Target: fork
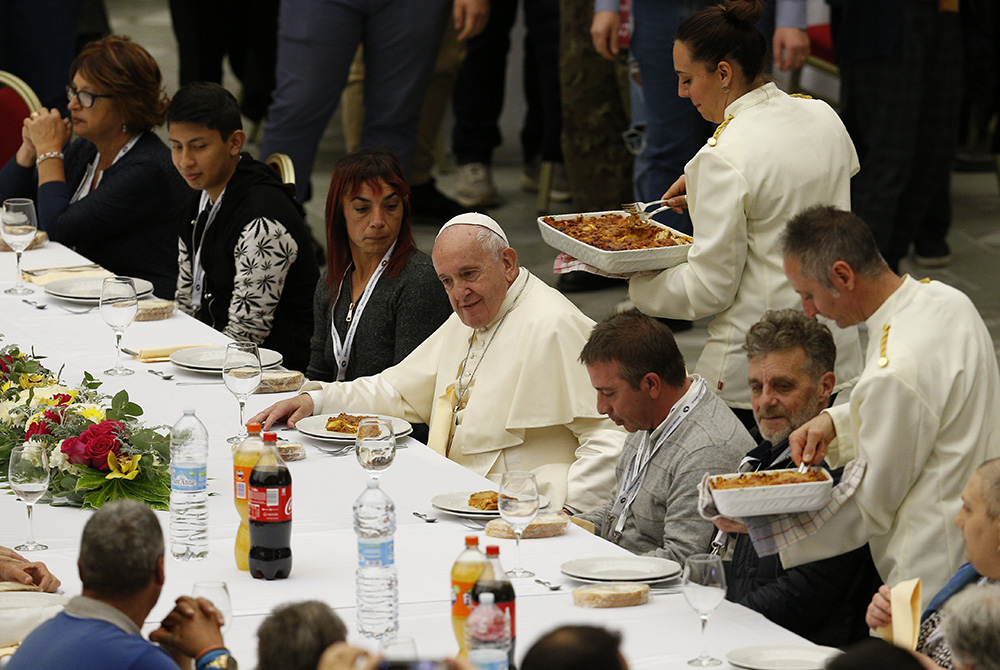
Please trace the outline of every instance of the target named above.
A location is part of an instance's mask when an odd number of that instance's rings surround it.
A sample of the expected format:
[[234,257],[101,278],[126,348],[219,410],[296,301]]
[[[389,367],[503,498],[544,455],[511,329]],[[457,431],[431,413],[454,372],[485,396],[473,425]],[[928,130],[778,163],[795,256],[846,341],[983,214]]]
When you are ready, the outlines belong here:
[[460,518],[459,521],[462,525],[468,528],[479,531],[484,530],[485,525],[476,522],[470,519]]
[[81,310],[71,309],[60,304],[58,306],[65,311],[75,315],[79,315],[86,314],[96,309],[99,305],[95,305],[90,307],[87,307]]
[[47,304],[41,304],[35,301],[24,298],[22,302],[31,306],[39,310],[43,310],[47,308]]
[[548,581],[537,578],[533,581],[547,588],[552,591],[556,591],[562,588],[562,584],[554,584]]
[[438,520],[436,517],[432,517],[424,513],[417,511],[413,511],[412,514],[428,523],[434,523]]
[[160,370],[148,369],[147,371],[151,374],[155,375],[159,377],[164,380],[168,380],[172,379],[174,375],[171,373],[166,373]]
[[[671,208],[668,204],[664,204],[668,201],[663,199],[657,201],[645,202],[623,203],[621,206],[622,210],[630,214],[639,214],[644,220],[656,214]],[[645,211],[648,206],[658,204],[662,206],[650,212]]]

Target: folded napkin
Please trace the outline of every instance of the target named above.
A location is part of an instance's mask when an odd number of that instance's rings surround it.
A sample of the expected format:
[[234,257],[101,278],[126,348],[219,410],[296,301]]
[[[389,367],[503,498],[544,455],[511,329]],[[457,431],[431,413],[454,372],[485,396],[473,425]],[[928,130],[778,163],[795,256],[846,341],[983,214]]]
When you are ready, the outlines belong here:
[[899,583],[891,588],[890,600],[892,621],[889,625],[878,628],[876,632],[882,639],[895,645],[912,651],[916,650],[920,627],[921,607],[921,581],[919,577]]
[[13,645],[0,647],[0,658],[13,655],[17,651],[18,643]]
[[77,278],[93,276],[112,276],[112,273],[102,268],[92,268],[73,271],[59,270],[53,270],[36,276],[27,274],[22,272],[23,279],[36,285],[43,286],[47,284],[60,279]]
[[210,344],[187,344],[183,345],[151,348],[144,348],[136,350],[128,350],[127,353],[133,357],[138,359],[142,362],[148,363],[169,361],[171,354],[179,350],[199,347],[214,346]]
[[569,521],[578,526],[591,533],[596,533],[596,526],[591,522],[581,518],[570,516]]
[[613,278],[627,279],[634,273],[626,274],[618,274],[606,272],[577,259],[564,252],[560,252],[557,256],[554,262],[553,267],[554,274],[563,274],[576,271],[582,271],[601,276]]

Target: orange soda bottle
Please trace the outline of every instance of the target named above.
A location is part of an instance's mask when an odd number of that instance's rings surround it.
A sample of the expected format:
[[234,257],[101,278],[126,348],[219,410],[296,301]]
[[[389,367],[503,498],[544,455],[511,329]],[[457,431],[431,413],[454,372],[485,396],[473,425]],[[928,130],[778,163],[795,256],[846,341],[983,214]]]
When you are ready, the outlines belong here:
[[458,557],[453,566],[451,574],[452,598],[452,618],[454,633],[459,645],[459,658],[466,658],[468,650],[466,644],[465,623],[470,611],[472,603],[472,590],[487,565],[485,556],[478,548],[478,537],[473,535],[465,536],[465,549]]
[[260,456],[263,446],[261,435],[262,426],[258,423],[247,423],[248,437],[236,447],[233,453],[234,475],[234,503],[241,520],[237,533],[234,551],[237,568],[244,571],[249,571],[248,558],[250,546],[250,538],[248,522],[248,483],[250,475]]

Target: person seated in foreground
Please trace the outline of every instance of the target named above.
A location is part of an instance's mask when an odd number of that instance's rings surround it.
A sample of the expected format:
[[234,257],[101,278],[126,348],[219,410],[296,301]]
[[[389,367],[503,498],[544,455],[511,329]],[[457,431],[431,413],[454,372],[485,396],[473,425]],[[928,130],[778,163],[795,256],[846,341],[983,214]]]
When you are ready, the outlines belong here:
[[499,224],[487,215],[471,213],[453,218],[440,229],[432,253],[434,267],[456,313],[400,363],[368,378],[303,387],[309,391],[271,406],[251,419],[269,429],[274,422],[286,418],[290,428],[302,417],[327,412],[373,412],[430,424],[428,446],[475,472],[498,482],[504,472],[518,470],[536,473],[540,491],[557,510],[561,506],[572,512],[588,511],[608,499],[614,484],[614,470],[625,436],[596,410],[596,394],[589,385],[585,368],[576,360],[594,323],[563,296],[517,264],[517,255]]
[[325,650],[330,646],[347,638],[346,626],[327,604],[316,600],[286,604],[276,607],[257,630],[258,644],[258,659],[257,670],[315,670]]
[[616,470],[617,486],[599,507],[580,516],[594,524],[596,534],[632,552],[674,560],[682,564],[689,554],[705,551],[710,544],[714,526],[698,514],[698,485],[705,473],[722,474],[736,471],[741,455],[753,446],[752,438],[728,406],[708,388],[704,379],[697,375],[686,376],[685,363],[669,327],[634,310],[614,315],[595,326],[578,359],[585,365],[597,394],[597,409],[629,432]]
[[944,636],[951,650],[953,666],[957,670],[1000,670],[1000,585],[996,584],[971,585],[949,600],[945,608]]
[[[881,582],[867,545],[840,555],[785,570],[777,556],[759,556],[742,525],[720,517],[715,524],[722,530],[736,533],[726,598],[759,612],[772,621],[820,645],[840,647],[865,639],[870,635],[864,619],[865,607]],[[787,441],[791,432],[827,407],[835,384],[836,345],[829,327],[797,310],[768,311],[747,333],[744,346],[749,362],[749,381],[753,413],[763,441],[744,458],[740,468],[742,472],[793,468]]]
[[21,644],[5,670],[176,670],[196,662],[196,670],[211,668],[236,669],[236,663],[224,646],[220,626],[223,618],[208,600],[181,596],[172,610],[150,637],[158,646],[141,638],[140,629],[159,598],[165,579],[163,534],[157,517],[149,508],[139,502],[127,500],[107,503],[91,516],[82,533],[78,563],[83,594],[70,600],[64,611],[35,629]]
[[301,205],[295,200],[294,186],[283,184],[270,167],[241,152],[245,140],[239,108],[236,98],[219,84],[195,81],[179,89],[167,110],[169,140],[174,166],[195,193],[183,209],[178,248],[177,302],[180,309],[238,341],[249,341],[281,352],[286,368],[304,371],[309,361],[309,341],[313,325],[312,299],[319,272]]
[[528,651],[521,664],[521,670],[579,670],[583,668],[590,670],[628,670],[628,665],[620,650],[621,635],[596,626],[575,625],[559,627],[540,638]]
[[[371,654],[364,648],[352,646],[345,642],[337,642],[324,651],[315,670],[378,670],[384,660],[380,654]],[[449,658],[441,660],[448,670],[476,670],[478,669],[466,660],[454,658]]]
[[826,666],[826,670],[910,670],[931,670],[938,667],[934,664],[905,649],[893,645],[878,639],[869,639],[855,644],[846,649],[844,653],[830,660]]
[[60,580],[50,573],[43,562],[30,561],[14,551],[6,547],[0,546],[0,582],[7,582],[16,583],[29,588],[36,588],[45,592],[55,592],[61,584]]
[[[949,610],[945,607],[952,597],[970,584],[1000,583],[1000,457],[983,462],[976,470],[966,485],[961,497],[962,506],[953,523],[961,530],[967,561],[933,598],[922,614],[916,650],[946,668],[961,666],[954,664],[948,636],[941,631],[947,631]],[[891,588],[884,584],[873,597],[866,613],[866,621],[872,629],[892,624]],[[914,573],[907,578],[922,576]]]

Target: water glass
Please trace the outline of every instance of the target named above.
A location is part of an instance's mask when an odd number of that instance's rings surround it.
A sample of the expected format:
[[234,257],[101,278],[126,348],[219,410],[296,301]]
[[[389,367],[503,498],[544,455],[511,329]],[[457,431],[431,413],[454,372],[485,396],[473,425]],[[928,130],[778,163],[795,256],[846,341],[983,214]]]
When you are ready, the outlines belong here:
[[115,276],[105,278],[102,285],[100,300],[100,312],[102,317],[115,333],[117,353],[115,367],[105,370],[103,374],[110,376],[125,376],[134,374],[134,370],[125,367],[121,360],[121,341],[125,330],[134,320],[136,316],[138,299],[133,279],[129,277]]
[[37,220],[34,201],[24,198],[14,198],[3,201],[3,209],[0,219],[1,224],[0,231],[0,236],[7,245],[15,252],[17,269],[16,281],[14,286],[5,290],[4,294],[25,295],[34,293],[34,289],[23,284],[21,270],[21,259],[22,253],[31,243],[34,239],[37,231]]
[[238,434],[227,439],[228,443],[233,444],[239,443],[246,439],[248,435],[244,419],[245,405],[248,398],[259,386],[262,375],[258,346],[251,342],[235,342],[227,345],[223,366],[223,378],[226,386],[238,401],[240,410],[240,426]]
[[539,508],[539,494],[535,475],[529,472],[507,472],[502,476],[498,499],[498,506],[501,516],[512,528],[515,535],[517,560],[514,568],[507,571],[508,576],[519,578],[533,577],[534,573],[521,567],[519,543],[524,530],[536,516]]
[[372,478],[377,480],[381,472],[389,467],[393,462],[396,450],[396,440],[391,420],[386,418],[376,417],[363,418],[359,423],[355,444],[356,457],[361,466],[371,474]]
[[25,543],[15,547],[15,551],[32,551],[49,549],[46,545],[35,542],[33,535],[33,506],[46,492],[49,481],[49,464],[45,445],[28,441],[12,449],[8,469],[8,482],[18,498],[26,504],[28,519],[28,537]]
[[698,657],[688,661],[688,665],[703,667],[721,665],[721,660],[712,657],[708,652],[705,634],[708,617],[724,601],[726,590],[726,580],[721,556],[710,554],[692,554],[685,561],[682,579],[682,590],[688,603],[701,617],[701,627],[702,651]]
[[404,636],[394,636],[390,638],[383,638],[379,644],[379,653],[385,661],[400,661],[404,662],[408,661],[413,662],[417,660],[417,649],[415,641],[412,637]]
[[226,582],[222,581],[203,581],[194,583],[191,595],[195,598],[204,598],[212,602],[215,607],[223,616],[224,622],[220,629],[224,633],[229,626],[232,618],[232,610],[230,597]]

